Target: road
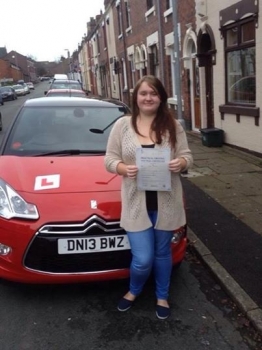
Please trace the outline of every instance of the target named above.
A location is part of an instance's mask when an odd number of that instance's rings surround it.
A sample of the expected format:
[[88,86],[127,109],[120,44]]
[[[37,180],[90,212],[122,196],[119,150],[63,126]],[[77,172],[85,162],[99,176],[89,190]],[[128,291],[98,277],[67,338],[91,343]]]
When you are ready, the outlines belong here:
[[[170,293],[171,317],[165,321],[158,320],[155,315],[155,306],[154,285],[153,281],[149,280],[142,294],[131,309],[125,313],[118,312],[116,306],[118,299],[127,291],[128,281],[115,281],[99,283],[67,285],[24,285],[0,280],[0,308],[1,312],[0,333],[0,350],[74,350],[82,349],[93,350],[199,350],[205,349],[220,350],[258,350],[262,348],[258,335],[222,289],[189,249],[185,260],[179,269],[172,274]],[[20,98],[16,101],[7,102],[1,109],[4,122],[4,130],[0,134],[0,140],[15,114],[25,99],[43,96],[48,83],[42,81],[30,95]]]
[[2,133],[0,130],[0,144],[6,131],[13,118],[19,110],[21,105],[28,99],[40,97],[44,96],[44,91],[47,90],[49,84],[45,81],[35,85],[35,90],[31,90],[30,94],[28,94],[24,96],[19,96],[17,100],[13,101],[5,101],[4,105],[0,107],[0,111],[2,115],[3,127]]

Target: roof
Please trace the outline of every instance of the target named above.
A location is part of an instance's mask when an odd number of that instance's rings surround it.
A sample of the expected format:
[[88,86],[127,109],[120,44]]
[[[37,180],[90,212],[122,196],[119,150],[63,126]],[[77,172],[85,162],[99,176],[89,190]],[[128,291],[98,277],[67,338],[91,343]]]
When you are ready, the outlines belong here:
[[29,107],[43,107],[66,106],[71,106],[92,107],[111,107],[113,108],[121,106],[128,108],[126,105],[118,101],[105,101],[97,99],[92,98],[72,97],[68,97],[61,96],[57,97],[47,98],[43,97],[25,100],[24,106]]

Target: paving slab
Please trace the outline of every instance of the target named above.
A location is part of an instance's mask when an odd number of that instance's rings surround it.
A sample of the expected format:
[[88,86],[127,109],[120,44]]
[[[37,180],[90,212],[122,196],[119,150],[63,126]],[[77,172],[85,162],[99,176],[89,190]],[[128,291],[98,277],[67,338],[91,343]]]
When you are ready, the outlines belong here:
[[194,166],[184,175],[185,179],[184,183],[186,196],[186,204],[188,212],[188,218],[191,225],[189,229],[189,240],[190,244],[218,279],[228,293],[235,301],[262,335],[262,300],[261,295],[262,247],[262,158],[233,148],[229,146],[217,147],[207,147],[202,144],[200,136],[188,131],[188,142],[194,158]]

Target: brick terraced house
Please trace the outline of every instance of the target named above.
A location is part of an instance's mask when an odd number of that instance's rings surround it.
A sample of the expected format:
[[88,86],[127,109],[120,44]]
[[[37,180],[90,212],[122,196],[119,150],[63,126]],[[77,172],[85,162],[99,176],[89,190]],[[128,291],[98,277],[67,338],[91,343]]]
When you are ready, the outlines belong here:
[[[262,78],[260,61],[262,56],[262,27],[260,21],[259,10],[262,4],[262,0],[140,0],[104,0],[104,12],[87,22],[87,32],[78,47],[78,53],[83,82],[93,94],[118,99],[130,104],[133,89],[138,79],[145,74],[154,74],[162,80],[168,92],[169,98],[168,103],[177,118],[178,104],[182,104],[182,115],[186,129],[201,134],[201,129],[223,131],[224,143],[258,154],[262,154],[262,130],[260,116],[261,92],[262,86],[260,82]],[[181,82],[181,101],[177,100],[177,80]],[[175,44],[174,28],[178,31],[178,45]],[[175,67],[179,61],[179,77]],[[174,18],[178,18],[176,25],[174,25]]]

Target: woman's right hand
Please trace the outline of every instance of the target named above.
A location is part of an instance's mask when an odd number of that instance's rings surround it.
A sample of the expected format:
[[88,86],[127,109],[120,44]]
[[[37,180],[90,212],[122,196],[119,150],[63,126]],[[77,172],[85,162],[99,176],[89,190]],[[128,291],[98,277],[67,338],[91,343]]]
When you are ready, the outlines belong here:
[[131,179],[135,179],[137,175],[138,169],[139,168],[135,165],[127,165],[126,168],[126,176]]

